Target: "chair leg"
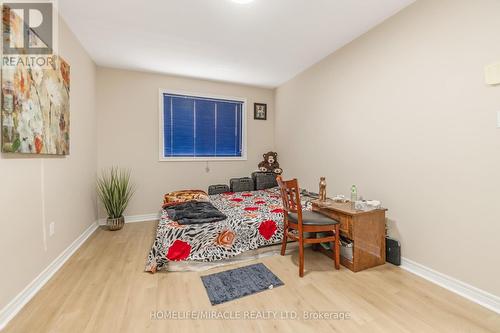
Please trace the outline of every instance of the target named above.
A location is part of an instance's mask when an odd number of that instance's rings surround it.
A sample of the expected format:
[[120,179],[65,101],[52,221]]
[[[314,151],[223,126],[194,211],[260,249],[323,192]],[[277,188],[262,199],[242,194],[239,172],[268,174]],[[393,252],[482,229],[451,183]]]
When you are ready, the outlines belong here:
[[338,270],[340,269],[340,241],[339,228],[339,224],[335,225],[335,248],[334,252],[335,258],[334,257],[335,265],[335,269]]
[[288,234],[288,227],[287,223],[285,223],[284,228],[284,232],[282,241],[281,252],[281,256],[284,256],[286,251],[287,242]]
[[302,277],[304,276],[304,249],[303,234],[300,234],[299,237],[299,276]]

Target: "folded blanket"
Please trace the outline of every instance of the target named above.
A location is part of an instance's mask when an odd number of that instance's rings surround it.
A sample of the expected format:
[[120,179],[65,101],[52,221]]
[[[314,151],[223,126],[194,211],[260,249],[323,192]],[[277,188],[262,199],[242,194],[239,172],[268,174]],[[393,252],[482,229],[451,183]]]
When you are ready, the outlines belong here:
[[222,213],[209,202],[189,201],[191,202],[181,203],[164,208],[171,220],[176,221],[181,225],[194,224],[198,224],[215,222],[224,220],[228,217]]

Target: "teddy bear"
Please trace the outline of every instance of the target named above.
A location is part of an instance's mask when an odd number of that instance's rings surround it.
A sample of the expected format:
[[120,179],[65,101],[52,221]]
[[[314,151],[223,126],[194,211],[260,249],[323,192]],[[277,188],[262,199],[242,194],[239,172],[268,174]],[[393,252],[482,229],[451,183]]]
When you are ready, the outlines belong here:
[[264,154],[263,155],[264,161],[260,162],[258,165],[259,170],[262,172],[273,172],[279,175],[282,174],[283,170],[281,169],[277,160],[277,153],[275,152],[269,152]]

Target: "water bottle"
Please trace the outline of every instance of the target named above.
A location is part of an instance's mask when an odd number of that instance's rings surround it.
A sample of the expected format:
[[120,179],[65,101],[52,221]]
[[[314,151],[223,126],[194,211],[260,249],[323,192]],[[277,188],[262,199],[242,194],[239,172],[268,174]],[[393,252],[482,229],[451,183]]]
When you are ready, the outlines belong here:
[[351,202],[354,204],[357,199],[357,190],[356,185],[352,185],[351,190]]

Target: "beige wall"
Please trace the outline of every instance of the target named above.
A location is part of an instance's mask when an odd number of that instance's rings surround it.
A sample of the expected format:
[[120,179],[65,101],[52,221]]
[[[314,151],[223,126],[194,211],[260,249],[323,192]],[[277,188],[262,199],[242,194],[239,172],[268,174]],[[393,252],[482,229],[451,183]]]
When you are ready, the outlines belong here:
[[[115,165],[132,169],[137,192],[127,211],[128,216],[158,212],[163,193],[182,188],[204,188],[213,183],[225,183],[232,177],[249,175],[256,167],[263,152],[277,148],[287,177],[298,177],[305,187],[316,189],[320,174],[327,176],[329,194],[348,193],[351,184],[357,184],[363,197],[380,199],[389,209],[391,233],[403,242],[403,256],[500,296],[498,259],[500,224],[500,179],[496,174],[500,164],[500,130],[495,128],[496,111],[500,111],[500,87],[488,87],[483,82],[483,65],[500,60],[500,45],[498,41],[500,2],[493,0],[421,0],[279,88],[276,93],[276,125],[273,90],[171,76],[101,68],[97,68],[64,23],[60,21],[60,53],[71,64],[71,155],[62,159],[0,155],[0,261],[3,265],[0,280],[0,309],[9,302],[96,219],[94,182],[96,170]],[[248,103],[248,161],[209,163],[210,173],[205,172],[206,162],[158,162],[158,92],[160,88],[245,97]],[[268,103],[268,121],[254,121],[252,115],[254,101]],[[56,222],[56,235],[48,237],[48,223]]]
[[[97,69],[98,131],[98,161],[100,170],[114,165],[131,169],[133,180],[138,187],[125,215],[138,215],[155,213],[159,211],[164,193],[174,190],[190,188],[206,190],[209,184],[228,183],[230,177],[248,176],[255,170],[263,154],[274,147],[274,91],[255,87],[131,71],[102,68]],[[226,96],[242,97],[247,99],[248,161],[225,161],[209,163],[210,172],[205,172],[207,162],[159,162],[159,88]],[[268,121],[259,121],[253,119],[253,102],[268,103]]]
[[403,256],[494,294],[500,295],[498,256],[500,252],[500,129],[496,129],[496,112],[500,110],[500,86],[487,86],[484,82],[483,65],[500,60],[500,0],[419,0],[413,5],[280,87],[276,95],[276,147],[287,177],[298,177],[301,184],[316,191],[320,176],[327,176],[329,196],[339,192],[348,195],[351,184],[357,184],[361,195],[367,198],[380,199],[389,211],[391,233],[402,241]]
[[[71,83],[70,106],[71,128],[71,156],[53,158],[0,154],[0,262],[2,267],[0,277],[0,310],[20,292],[39,274],[92,223],[96,220],[96,204],[94,186],[95,172],[97,163],[96,156],[95,70],[95,65],[64,22],[59,20],[59,45],[60,53],[71,66]],[[48,237],[48,226],[49,222],[55,222],[55,235]]]

